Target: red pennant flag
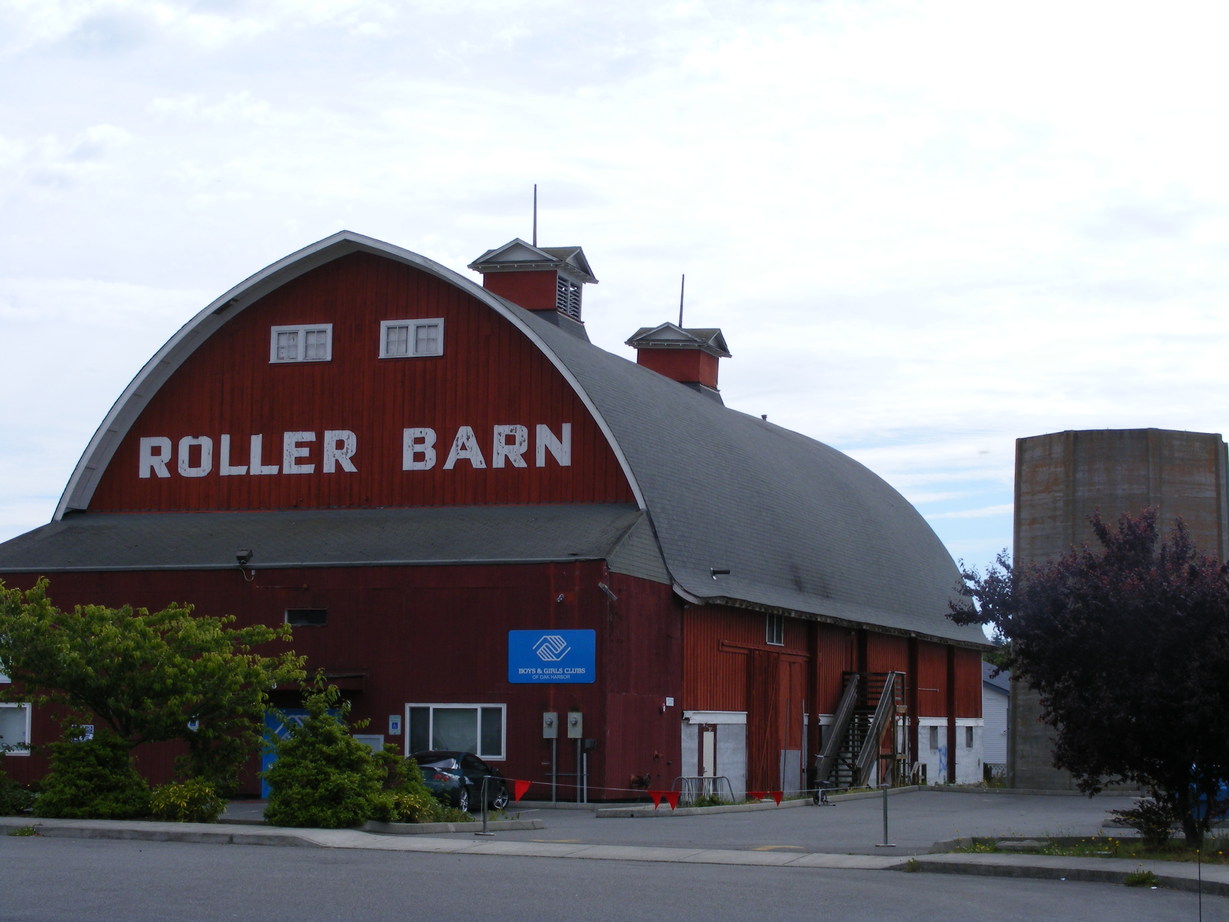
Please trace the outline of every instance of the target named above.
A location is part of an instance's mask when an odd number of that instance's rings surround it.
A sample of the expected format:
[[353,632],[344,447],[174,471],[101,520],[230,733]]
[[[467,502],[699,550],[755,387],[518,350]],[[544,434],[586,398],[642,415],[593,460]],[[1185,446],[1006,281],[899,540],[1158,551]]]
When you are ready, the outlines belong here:
[[659,807],[664,792],[651,790],[648,792],[654,804],[654,810]]
[[530,782],[526,780],[513,779],[513,792],[514,802],[518,802],[530,787]]
[[665,794],[665,797],[671,809],[674,810],[677,806],[679,799],[680,791],[670,791]]
[[783,795],[783,791],[772,791],[771,794],[772,798],[776,804],[776,805],[780,805]]
[[748,791],[747,796],[756,800],[763,800],[766,794],[762,791]]

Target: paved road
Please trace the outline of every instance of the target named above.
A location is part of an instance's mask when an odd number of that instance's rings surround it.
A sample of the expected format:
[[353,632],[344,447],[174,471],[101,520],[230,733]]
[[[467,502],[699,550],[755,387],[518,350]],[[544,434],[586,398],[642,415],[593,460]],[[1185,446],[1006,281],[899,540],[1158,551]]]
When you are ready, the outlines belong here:
[[[635,861],[557,860],[510,855],[495,857],[347,848],[290,848],[131,840],[0,836],[0,918],[13,922],[187,922],[224,919],[283,922],[488,919],[558,922],[663,919],[679,922],[770,918],[777,922],[823,919],[864,922],[944,919],[948,922],[1021,922],[1105,919],[1117,922],[1193,922],[1201,916],[1196,893],[1134,889],[1103,883],[857,871]],[[1229,900],[1202,897],[1202,919],[1229,920]]]

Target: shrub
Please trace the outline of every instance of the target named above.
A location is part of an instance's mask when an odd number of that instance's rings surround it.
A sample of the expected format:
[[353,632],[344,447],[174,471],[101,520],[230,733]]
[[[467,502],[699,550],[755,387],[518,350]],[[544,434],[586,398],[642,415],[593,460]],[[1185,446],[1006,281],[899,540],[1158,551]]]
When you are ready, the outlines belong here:
[[15,815],[28,812],[33,804],[34,796],[32,792],[24,788],[6,774],[4,770],[4,755],[0,753],[0,815]]
[[327,686],[319,675],[313,688],[304,695],[304,704],[307,714],[301,725],[290,724],[288,736],[273,743],[277,759],[263,775],[271,788],[264,816],[272,825],[327,828],[355,827],[387,811],[387,798],[383,788],[387,771],[367,746],[350,735],[347,719],[350,707],[335,686]]
[[226,801],[217,794],[213,785],[204,779],[191,779],[181,783],[173,782],[154,788],[150,800],[150,810],[154,819],[177,822],[215,822],[226,807]]
[[1169,843],[1172,831],[1179,821],[1172,805],[1155,797],[1139,799],[1135,807],[1125,810],[1111,810],[1111,815],[1124,825],[1137,831],[1147,847],[1156,849],[1165,847]]
[[101,733],[88,740],[61,741],[51,744],[51,766],[33,806],[34,815],[42,817],[117,819],[140,818],[148,815],[150,794],[147,782],[135,771],[126,742],[111,734]]

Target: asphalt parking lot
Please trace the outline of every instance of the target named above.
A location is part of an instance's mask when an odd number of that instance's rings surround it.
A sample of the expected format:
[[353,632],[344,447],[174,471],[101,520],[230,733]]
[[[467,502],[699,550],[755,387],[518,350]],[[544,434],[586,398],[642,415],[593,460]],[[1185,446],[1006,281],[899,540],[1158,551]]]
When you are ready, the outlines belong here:
[[1081,837],[1131,834],[1112,823],[1111,810],[1132,807],[1134,796],[1008,793],[923,788],[903,791],[887,796],[887,838],[884,832],[884,797],[879,793],[834,798],[833,806],[812,807],[809,801],[789,801],[755,810],[687,815],[689,811],[673,811],[664,803],[655,810],[647,803],[635,817],[621,816],[619,808],[581,809],[571,804],[512,804],[507,815],[543,821],[544,829],[500,832],[498,838],[510,840],[575,842],[684,848],[787,849],[811,853],[916,855],[945,849],[950,841],[966,837]]

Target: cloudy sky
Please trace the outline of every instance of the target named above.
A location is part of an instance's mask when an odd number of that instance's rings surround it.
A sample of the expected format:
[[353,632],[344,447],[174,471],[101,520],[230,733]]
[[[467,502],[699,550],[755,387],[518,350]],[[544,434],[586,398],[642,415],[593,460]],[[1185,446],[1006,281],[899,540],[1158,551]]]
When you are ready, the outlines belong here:
[[586,323],[596,344],[632,357],[622,342],[639,327],[677,319],[680,277],[686,274],[686,324],[721,327],[734,354],[721,369],[726,404],[795,429],[847,452],[887,479],[923,512],[956,558],[981,565],[1010,543],[1014,439],[1065,429],[1151,427],[1223,432],[1224,349],[1229,317],[1229,131],[1225,124],[1227,6],[1207,2],[973,2],[858,0],[577,3],[573,0],[165,0],[0,0],[0,541],[47,522],[79,456],[108,408],[148,357],[202,306],[266,265],[343,227],[405,247],[460,271],[486,249],[532,233],[532,186],[539,185],[539,243],[583,246],[601,283],[586,290]]

